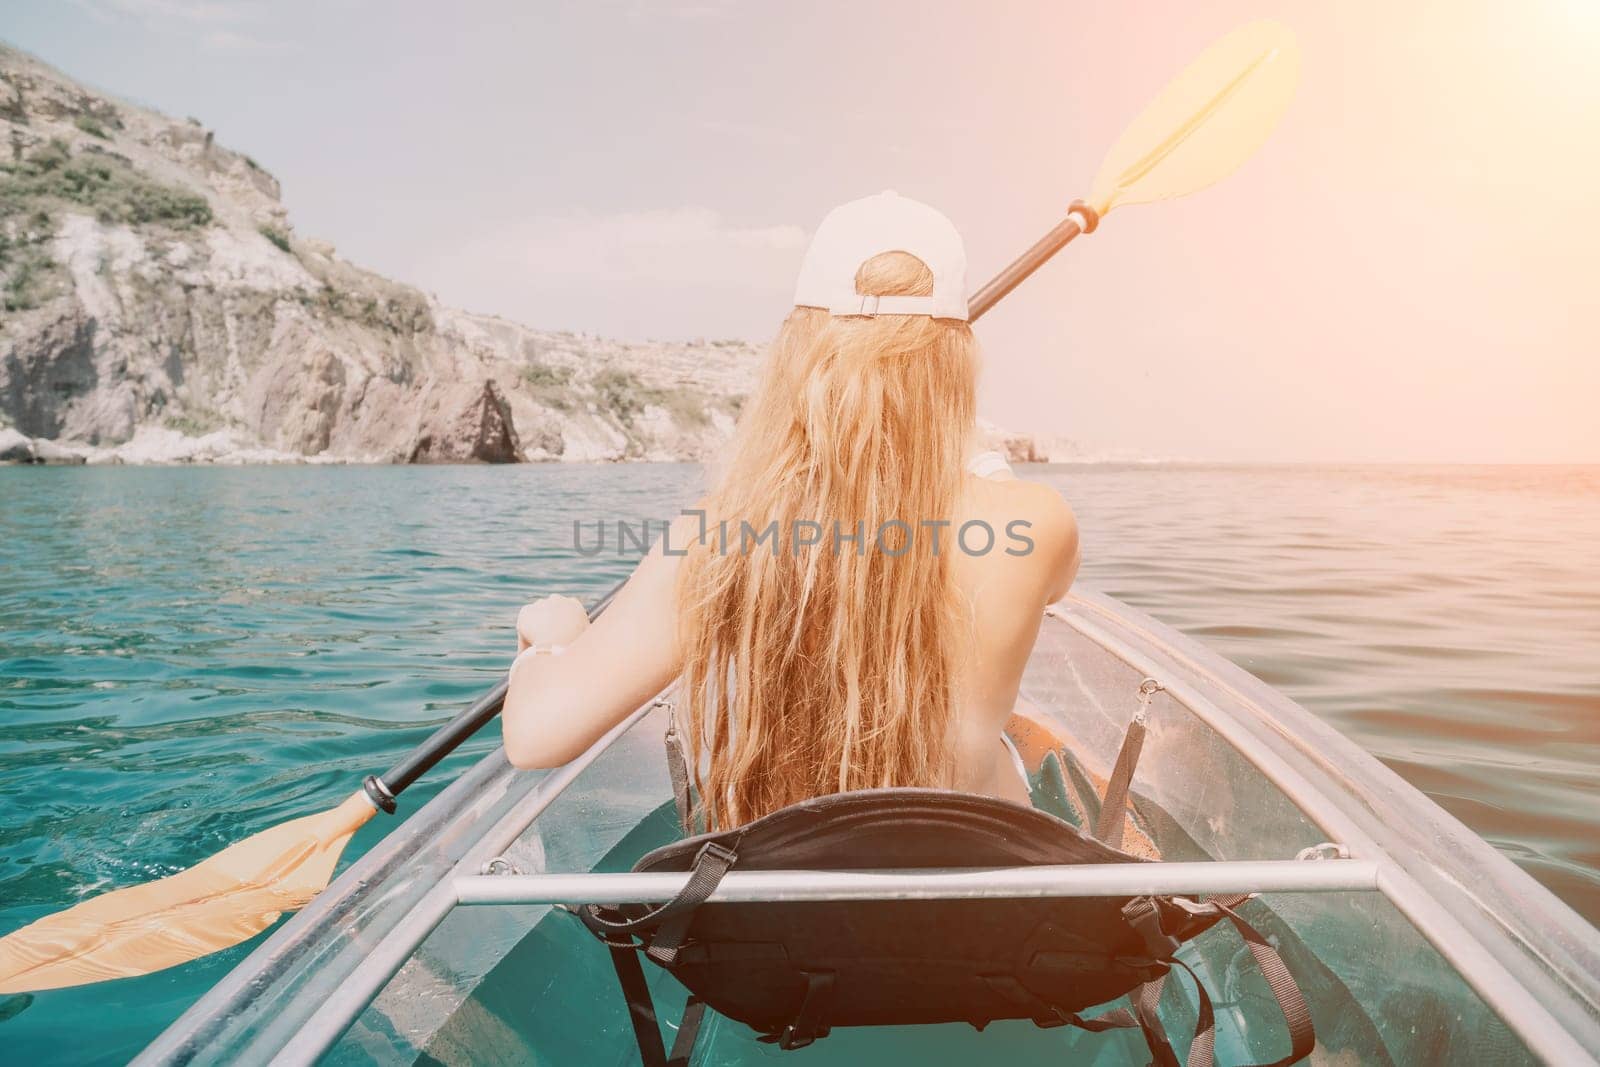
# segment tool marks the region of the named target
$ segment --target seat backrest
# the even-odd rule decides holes
[[[1133,898],[1087,898],[813,902],[705,903],[692,911],[683,941],[669,965],[675,976],[712,1009],[772,1035],[811,1015],[818,1031],[837,1026],[966,1021],[980,1027],[997,1018],[1030,1018],[1049,1026],[1082,1009],[1105,1002],[1166,973],[1168,964],[1152,957],[1147,933],[1134,927],[1124,909]],[[635,871],[689,871],[709,843],[733,852],[735,870],[832,870],[970,868],[1146,862],[1086,836],[1055,816],[1001,800],[941,790],[891,789],[836,794],[791,806],[733,831],[695,836],[654,850],[637,862]],[[1160,914],[1165,933],[1191,937],[1217,920],[1194,920],[1175,910]]]

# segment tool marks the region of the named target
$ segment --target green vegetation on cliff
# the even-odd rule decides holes
[[[648,386],[635,372],[616,369],[606,369],[595,375],[592,381],[598,406],[612,413],[624,426],[631,427],[635,418],[648,406],[663,408],[676,425],[684,427],[702,427],[710,424],[710,416],[706,409],[705,398],[693,391],[675,387]]]
[[[292,254],[292,248],[289,235],[282,229],[267,225],[258,226],[258,232],[281,251]]]
[[[66,208],[90,208],[102,222],[132,225],[162,225],[179,230],[207,226],[213,219],[206,198],[145,178],[120,157],[104,152],[84,152],[74,156],[64,141],[53,139],[22,159],[0,165],[0,299],[6,311],[28,310],[51,298],[60,289],[60,269],[49,254],[49,244],[55,233],[57,215]],[[79,127],[97,136],[105,135],[89,129],[80,122]]]
[[[573,409],[573,371],[569,368],[535,362],[522,367],[520,376],[529,393],[538,403],[556,410],[565,412]]]
[[[162,224],[181,229],[210,225],[213,213],[205,198],[182,189],[155,182],[134,170],[124,159],[106,152],[83,152],[74,157],[65,143],[54,139],[21,160],[0,166],[0,222],[22,213],[74,205],[92,209],[102,222],[132,225]]]

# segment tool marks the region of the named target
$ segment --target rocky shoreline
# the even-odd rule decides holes
[[[0,464],[69,465],[152,465],[205,464],[237,465],[342,462],[242,445],[226,430],[196,438],[162,427],[145,427],[138,431],[133,438],[119,446],[103,447],[65,445],[44,438],[30,439],[13,429],[0,429]]]
[[[217,465],[226,466],[311,464],[315,465],[384,464],[395,462],[386,456],[306,455],[258,447],[237,440],[229,430],[194,437],[163,427],[145,427],[125,443],[110,447],[76,446],[41,438],[31,439],[10,428],[0,428],[0,465],[131,465],[144,466]],[[1047,439],[980,426],[978,435],[984,446],[1001,452],[1010,463],[1094,464],[1099,463],[1171,463],[1179,460],[1154,458],[1130,452],[1113,454],[1083,452],[1070,441]],[[508,452],[446,459],[415,457],[409,462],[696,462],[706,457],[654,456],[649,458],[576,460],[557,458],[530,460],[524,455],[513,458]]]

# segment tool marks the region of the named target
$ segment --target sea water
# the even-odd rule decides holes
[[[492,683],[513,653],[516,606],[550,591],[594,598],[627,573],[634,552],[617,548],[614,524],[666,519],[695,497],[703,476],[696,466],[498,467],[0,468],[0,934],[96,892],[176,872],[255,830],[335,804]],[[1060,488],[1078,512],[1085,550],[1081,581],[1176,625],[1322,715],[1516,860],[1593,922],[1600,916],[1600,468],[1059,466],[1023,470]],[[14,1062],[112,1063],[127,1060],[255,943],[151,977],[0,1000],[0,1046]],[[492,728],[418,784],[403,801],[411,811],[498,740]],[[394,824],[379,818],[354,839],[346,863]],[[594,553],[596,522],[612,527],[604,549]]]

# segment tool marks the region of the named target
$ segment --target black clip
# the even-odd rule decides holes
[[[1170,960],[1181,946],[1181,942],[1164,931],[1161,924],[1161,912],[1155,901],[1148,897],[1140,897],[1129,901],[1121,910],[1126,921],[1143,939],[1149,958],[1153,961]]]
[[[835,985],[835,976],[833,972],[808,972],[804,975],[807,981],[807,988],[795,1021],[785,1027],[777,1039],[778,1047],[786,1051],[806,1047],[819,1038],[827,1036],[831,1029],[824,1020],[832,1004]]]

